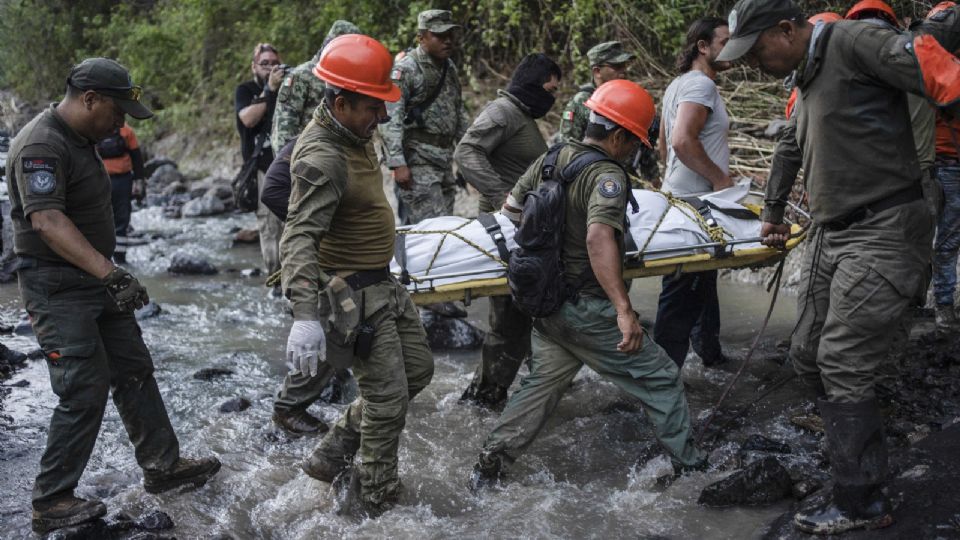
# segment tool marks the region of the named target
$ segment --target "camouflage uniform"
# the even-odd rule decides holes
[[[567,142],[578,142],[582,141],[588,122],[590,110],[584,104],[597,88],[596,84],[592,81],[580,86],[578,91],[567,104],[562,114],[559,135],[560,140]],[[605,64],[622,64],[630,61],[635,58],[633,54],[623,50],[622,44],[618,41],[600,43],[586,52],[591,68]],[[644,146],[641,151],[642,155],[640,171],[645,179],[651,180],[659,177],[659,169],[654,148]],[[659,134],[650,133],[654,137]]]
[[[408,210],[408,221],[415,223],[427,218],[452,214],[456,186],[451,166],[454,147],[463,135],[470,122],[464,107],[457,68],[452,60],[447,60],[447,71],[443,88],[437,97],[422,114],[421,121],[404,122],[407,114],[430,96],[440,81],[442,70],[427,53],[418,47],[395,63],[391,76],[402,92],[402,98],[395,103],[386,103],[391,120],[379,128],[385,147],[386,165],[392,169],[403,166],[409,166],[413,180],[412,190],[399,190],[399,195]],[[419,15],[419,29],[438,33],[447,32],[460,26],[451,23],[450,11],[428,10]]]
[[[271,134],[271,145],[277,152],[288,142],[297,136],[309,121],[315,108],[321,103],[325,86],[324,82],[312,73],[326,44],[334,38],[346,34],[360,34],[360,29],[352,23],[344,20],[336,20],[325,37],[323,44],[312,59],[292,69],[286,76],[277,93],[277,101],[274,113]]]

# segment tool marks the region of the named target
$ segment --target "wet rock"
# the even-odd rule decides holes
[[[183,217],[199,217],[217,215],[226,212],[226,207],[220,199],[208,193],[197,199],[192,200],[183,205],[181,213]]]
[[[773,457],[767,457],[748,466],[719,481],[704,488],[698,500],[699,504],[715,507],[723,507],[737,505],[761,505],[770,504],[792,495],[793,483],[787,470]]]
[[[17,366],[24,363],[27,359],[27,355],[21,352],[10,349],[4,344],[0,343],[0,363]]]
[[[152,301],[147,304],[141,308],[135,311],[135,317],[138,321],[147,319],[155,317],[162,313],[162,309],[160,305]]]
[[[210,381],[218,378],[234,374],[235,373],[232,369],[214,367],[212,368],[204,368],[192,374],[194,379]]]
[[[25,318],[20,320],[16,325],[14,329],[14,334],[22,336],[33,336],[33,331],[32,326],[29,319]]]
[[[255,243],[259,242],[259,231],[256,229],[242,229],[237,231],[233,238],[233,243]]]
[[[791,450],[790,446],[782,442],[776,441],[758,434],[755,434],[748,437],[740,447],[740,452],[753,451],[771,453],[791,454]]]
[[[163,217],[170,219],[179,219],[181,216],[181,206],[165,206],[163,209]]]
[[[112,536],[107,524],[104,520],[100,519],[71,527],[67,527],[55,530],[45,536],[44,540],[84,540],[108,538]]]
[[[180,253],[173,256],[167,269],[167,273],[186,275],[212,275],[218,272],[216,268],[207,260],[197,256],[192,256]]]
[[[420,310],[421,320],[426,331],[430,347],[435,350],[452,349],[478,349],[482,344],[485,333],[463,319],[447,317],[436,314],[429,310]]]
[[[42,349],[37,349],[30,351],[27,355],[29,360],[36,360],[45,359],[46,356]]]
[[[8,385],[6,386],[21,388],[26,387],[30,385],[29,381],[25,380],[21,380],[16,382],[15,382]]]
[[[823,486],[822,482],[814,478],[806,478],[793,483],[791,490],[794,499],[801,500],[822,488]]]
[[[14,331],[16,325],[8,324],[0,322],[0,333],[10,333]]]
[[[154,510],[145,513],[136,520],[135,525],[138,528],[148,530],[166,530],[174,527],[174,523],[170,516],[164,512],[159,510]]]
[[[177,164],[172,160],[165,157],[158,156],[147,161],[144,165],[144,171],[147,178],[152,182],[165,185],[174,181],[179,181],[184,178],[177,168]]]
[[[245,269],[240,272],[242,276],[247,277],[260,277],[262,274],[262,270],[259,268],[253,268],[251,269]]]
[[[161,195],[168,197],[179,194],[185,194],[189,193],[189,188],[185,183],[181,182],[176,182],[165,186],[161,191]]]
[[[219,411],[222,413],[227,413],[240,412],[248,409],[251,405],[250,400],[242,397],[236,397],[238,398],[233,398],[223,403],[219,407]]]
[[[208,195],[214,196],[224,202],[224,204],[229,206],[233,200],[233,192],[228,180],[222,179],[215,179],[215,182],[210,187],[207,192]]]

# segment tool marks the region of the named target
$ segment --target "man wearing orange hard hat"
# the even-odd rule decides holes
[[[499,482],[505,468],[529,447],[584,364],[643,402],[660,443],[671,457],[677,471],[706,467],[706,456],[693,442],[688,405],[678,367],[641,327],[623,278],[625,219],[628,201],[635,205],[625,167],[644,144],[649,146],[648,130],[656,112],[653,100],[643,88],[628,80],[615,80],[602,84],[584,104],[591,112],[582,142],[560,143],[536,160],[519,179],[501,212],[520,223],[515,237],[519,246],[511,255],[508,279],[515,304],[535,318],[531,339],[530,372],[508,402],[494,429],[488,436],[470,478],[470,489],[478,490]],[[534,248],[550,244],[558,260]],[[555,299],[545,311],[541,298]],[[563,231],[558,235],[537,231]]]
[[[292,304],[294,320],[287,343],[287,359],[291,374],[317,375],[319,363],[327,362],[336,369],[352,367],[361,393],[301,467],[310,477],[330,483],[360,455],[353,473],[359,484],[359,513],[375,517],[395,504],[400,490],[397,453],[409,401],[431,381],[434,364],[417,311],[404,287],[391,276],[388,268],[394,252],[394,216],[383,191],[381,173],[371,138],[378,126],[388,119],[384,102],[399,100],[400,90],[390,79],[392,56],[380,42],[365,35],[349,34],[331,40],[321,55],[313,73],[327,84],[322,102],[298,139],[291,157],[291,190],[288,215],[280,245],[283,292]]]

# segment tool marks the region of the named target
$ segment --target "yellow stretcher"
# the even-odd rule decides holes
[[[701,253],[645,261],[638,257],[638,252],[628,253],[623,277],[629,279],[722,269],[753,268],[775,265],[805,239],[805,230],[794,223],[791,227],[791,236],[784,250],[765,247],[759,247],[734,250],[735,245],[759,242],[760,238],[744,239],[721,244],[711,243],[676,248],[672,251],[687,250],[693,248],[714,249],[715,254]],[[475,298],[509,294],[509,288],[505,277],[472,280],[435,286],[430,285],[430,278],[421,278],[421,282],[409,284],[408,288],[415,303],[419,305],[441,302],[462,301],[468,304]],[[433,279],[449,278],[449,276],[434,276]],[[658,250],[661,254],[668,250]]]

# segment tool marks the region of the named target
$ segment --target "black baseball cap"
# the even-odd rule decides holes
[[[67,80],[68,84],[80,90],[91,90],[103,95],[113,98],[125,113],[136,119],[146,119],[153,116],[153,112],[140,102],[142,91],[141,87],[134,85],[127,69],[117,62],[111,59],[99,57],[86,59],[73,67]]]
[[[799,7],[790,0],[739,0],[729,14],[728,19],[730,38],[718,56],[717,61],[733,61],[743,56],[753,47],[761,32],[776,25],[781,21],[799,17],[802,13]]]

